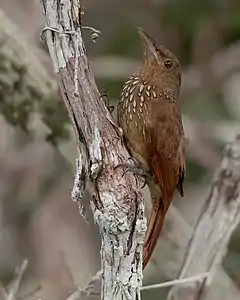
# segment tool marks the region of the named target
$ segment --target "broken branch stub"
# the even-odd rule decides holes
[[[102,241],[101,252],[102,274],[102,299],[135,299],[139,292],[142,281],[142,247],[146,224],[142,194],[140,190],[141,183],[134,175],[129,172],[123,176],[123,171],[121,167],[115,167],[128,159],[129,155],[123,145],[120,132],[114,122],[100,97],[87,59],[81,34],[80,25],[76,17],[80,11],[80,7],[76,6],[77,1],[65,0],[56,1],[52,0],[41,0],[46,21],[46,26],[44,34],[51,58],[61,87],[62,95],[74,128],[80,151],[81,161],[78,162],[77,178],[74,185],[77,189],[73,193],[75,200],[80,201],[85,185],[86,178],[89,177],[93,191],[91,205],[95,221],[99,227]]]

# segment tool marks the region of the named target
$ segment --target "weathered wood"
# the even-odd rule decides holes
[[[122,167],[115,168],[128,159],[129,155],[122,144],[121,134],[104,105],[96,86],[85,52],[81,34],[78,16],[80,12],[77,1],[64,0],[60,1],[48,0],[42,0],[43,9],[46,19],[46,26],[44,33],[54,67],[61,87],[63,98],[73,125],[81,154],[78,164],[77,177],[74,189],[74,199],[80,201],[84,186],[83,182],[89,177],[93,191],[92,208],[95,221],[99,227],[102,240],[101,254],[102,270],[102,290],[101,295],[102,299],[135,299],[139,292],[142,281],[142,246],[146,224],[142,195],[140,189],[142,182],[129,172],[123,176]]]
[[[39,106],[40,110],[34,105],[34,112],[38,112],[42,116],[42,120],[55,121],[43,113],[45,110],[43,104],[53,104],[57,98],[55,82],[44,69],[37,55],[25,41],[18,29],[9,21],[0,9],[1,26],[0,39],[2,42],[0,48],[1,63],[0,64],[0,85],[4,87],[1,94],[6,105],[11,101],[11,103],[26,98],[29,94],[31,100],[36,99],[35,103]],[[166,220],[170,225],[170,229],[167,234],[162,236],[157,247],[159,249],[158,254],[157,261],[149,265],[155,265],[156,272],[161,272],[166,278],[175,278],[185,250],[188,238],[192,230],[179,214],[179,212],[172,206]],[[225,272],[221,266],[213,279],[207,298],[211,300],[239,299],[239,293],[232,280]],[[24,88],[22,89],[12,89],[10,88],[16,80],[17,77]],[[34,136],[39,134],[39,126],[33,128],[29,128]],[[58,102],[56,102],[56,108],[60,108]],[[54,105],[51,109],[55,111]],[[66,158],[72,160],[68,157],[64,154]],[[24,70],[24,77],[22,72]]]

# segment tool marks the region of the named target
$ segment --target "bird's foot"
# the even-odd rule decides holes
[[[111,115],[114,110],[114,106],[110,105],[110,100],[106,91],[103,91],[101,95],[100,94],[100,98],[104,101],[104,105],[105,104],[107,108]]]
[[[127,160],[130,162],[123,163],[118,165],[115,169],[119,167],[121,167],[124,169],[123,176],[128,172],[131,172],[138,176],[142,177],[144,179],[144,183],[142,187],[143,189],[147,183],[149,179],[153,177],[153,173],[147,167],[142,165],[138,160],[131,157]]]

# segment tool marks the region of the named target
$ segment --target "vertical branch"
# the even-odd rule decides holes
[[[79,23],[80,7],[76,5],[79,1],[63,0],[41,0],[46,21],[46,26],[44,33],[53,65],[59,81],[64,101],[73,125],[81,154],[77,166],[77,176],[72,194],[74,199],[80,202],[87,177],[89,177],[93,193],[91,204],[95,222],[99,226],[102,242],[101,252],[102,274],[102,299],[135,299],[142,283],[142,246],[146,225],[142,195],[140,191],[140,182],[133,174],[128,173],[123,176],[123,171],[121,167],[115,168],[130,157],[122,144],[121,134],[101,100],[86,55]],[[82,146],[84,145],[85,153]]]
[[[204,299],[207,293],[207,288],[211,283],[213,278],[219,267],[226,252],[230,237],[240,220],[240,198],[239,194],[240,184],[240,135],[236,139],[232,144],[225,147],[224,156],[220,167],[216,174],[211,187],[210,192],[198,221],[194,229],[192,238],[189,245],[189,249],[186,255],[180,274],[180,278],[186,278],[206,272],[210,273],[208,277],[197,282],[186,285],[173,287],[168,296],[168,300],[197,300]]]

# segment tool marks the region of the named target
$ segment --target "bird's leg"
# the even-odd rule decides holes
[[[101,95],[100,94],[100,98],[104,101],[104,105],[105,104],[107,108],[110,113],[111,115],[114,110],[114,106],[112,106],[110,105],[110,101],[108,95],[106,91],[103,91]]]
[[[115,169],[119,167],[122,167],[124,170],[123,177],[127,172],[131,172],[138,176],[142,177],[144,179],[144,183],[142,187],[142,189],[153,176],[153,174],[150,169],[142,164],[136,159],[132,157],[130,157],[127,162],[119,164]],[[130,162],[131,161],[133,162]]]

